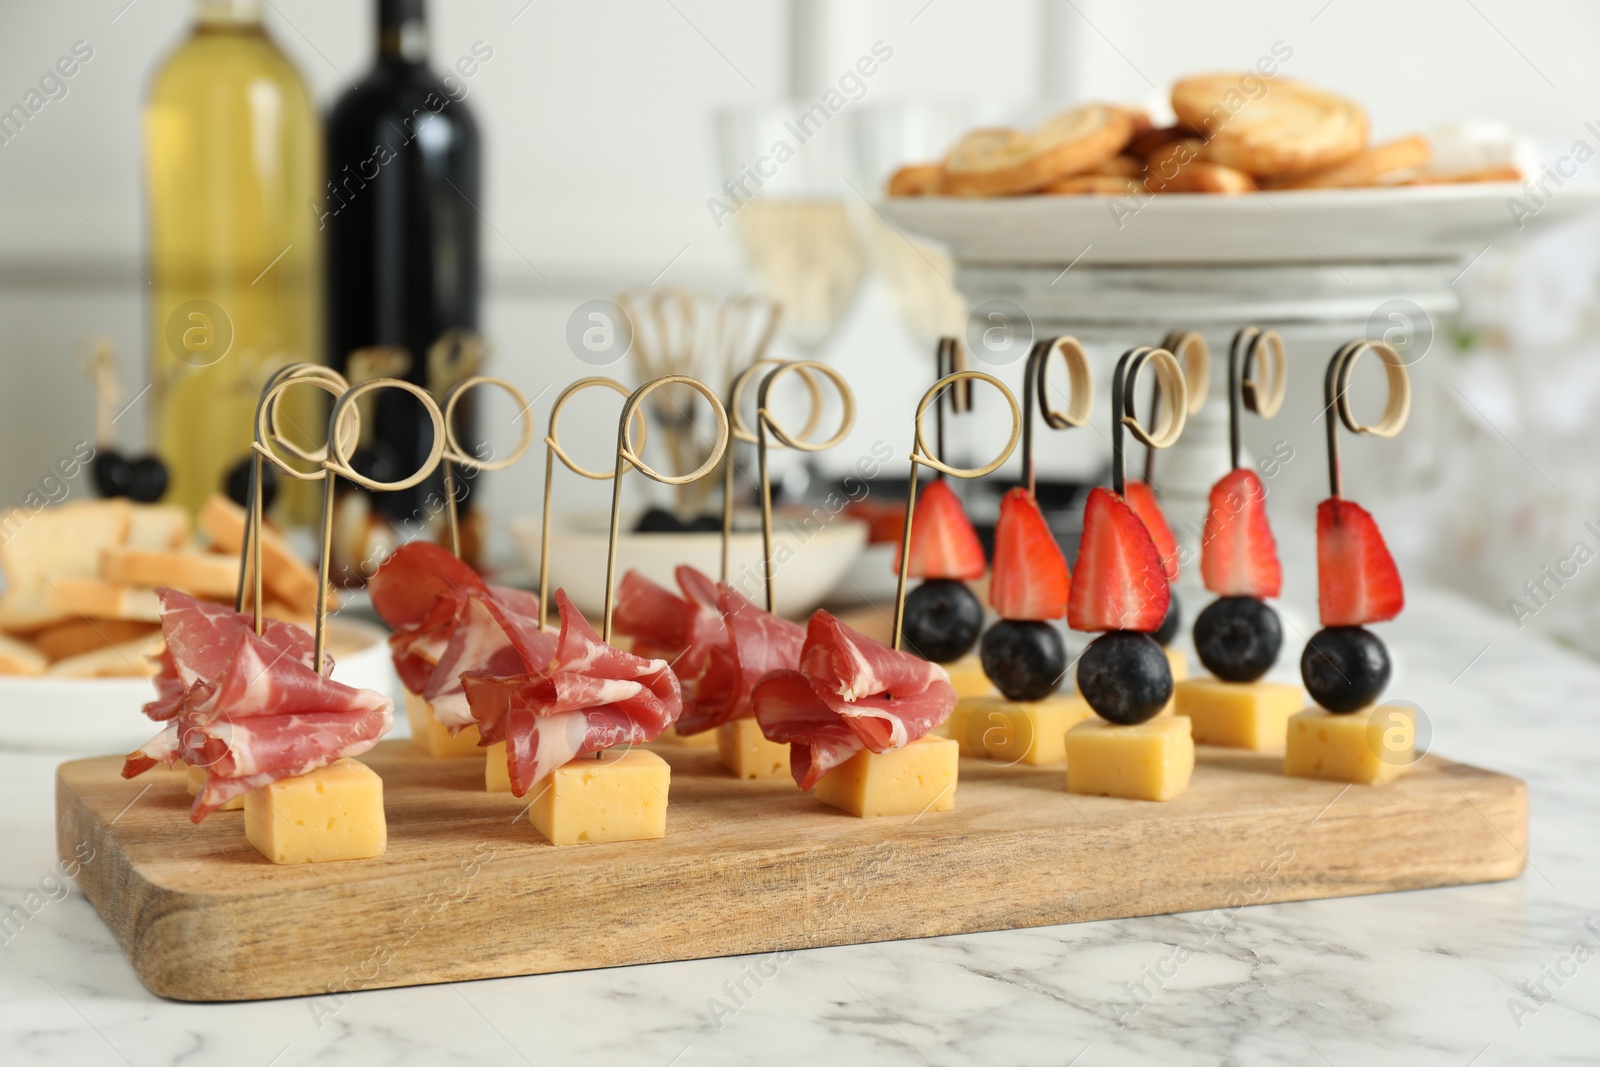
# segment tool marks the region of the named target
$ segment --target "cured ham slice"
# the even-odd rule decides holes
[[[633,570],[627,572],[619,585],[613,613],[613,630],[633,640],[632,651],[641,657],[667,659],[687,693],[691,693],[707,663],[711,650],[727,642],[717,584],[692,566],[680,565],[673,572],[682,595],[675,594]]]
[[[556,636],[538,631],[538,598],[531,593],[489,583],[444,548],[425,542],[414,542],[397,549],[368,582],[375,610],[395,630],[389,639],[393,662],[407,688],[431,703],[435,719],[454,733],[474,722],[459,677],[464,671],[483,670],[500,675],[541,668],[555,655]]]
[[[757,683],[751,701],[766,739],[791,745],[791,772],[801,789],[810,790],[822,776],[864,748],[878,753],[898,749],[926,735],[947,718],[957,702],[957,693],[943,668],[906,652],[896,651],[855,631],[821,609],[809,620],[798,670],[779,670],[768,673]]]
[[[484,743],[505,742],[510,784],[515,795],[524,796],[534,784],[574,757],[618,745],[652,741],[677,720],[683,706],[679,682],[665,659],[640,657],[605,644],[561,589],[554,596],[562,625],[554,654],[543,668],[499,676],[486,669],[462,674],[465,696]],[[537,659],[537,651],[521,645],[531,637],[546,638],[550,635],[513,631],[509,636],[526,660]]]
[[[122,776],[131,778],[160,763],[169,766],[181,761],[206,769],[207,777],[190,810],[195,823],[233,798],[270,782],[304,773],[370,749],[392,726],[393,702],[378,692],[341,685],[313,667],[314,646],[312,636],[298,627],[268,620],[261,635],[254,634],[251,616],[161,588],[162,626],[167,648],[157,680],[158,698],[145,706],[146,715],[166,723],[161,733],[126,758]]]
[[[761,609],[725,583],[718,588],[720,616],[726,639],[711,648],[691,699],[686,689],[684,710],[676,725],[680,734],[693,734],[754,714],[751,698],[757,682],[770,671],[799,667],[807,629]]]

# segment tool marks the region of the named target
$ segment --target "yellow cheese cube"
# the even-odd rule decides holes
[[[720,762],[738,778],[749,780],[767,780],[788,778],[790,774],[790,748],[788,744],[771,742],[765,738],[757,721],[748,717],[734,720],[717,728],[715,732]]]
[[[370,858],[384,853],[387,839],[381,778],[364,764],[347,757],[303,775],[283,779],[247,793],[244,804],[245,834],[252,845],[273,863],[284,864]]]
[[[1416,725],[1412,710],[1402,705],[1380,705],[1352,713],[1335,714],[1316,707],[1303,710],[1289,718],[1284,771],[1286,775],[1368,785],[1385,784],[1401,776],[1416,761],[1415,750]]]
[[[926,736],[899,749],[877,754],[865,749],[828,772],[816,784],[811,792],[815,798],[859,817],[895,815],[919,815],[928,811],[947,811],[954,807],[960,753],[958,744],[951,739]]]
[[[1306,706],[1305,693],[1299,686],[1264,682],[1240,683],[1205,677],[1182,682],[1175,687],[1176,713],[1191,719],[1193,738],[1196,743],[1248,749],[1258,751],[1282,749],[1289,717]]]
[[[1181,794],[1189,784],[1194,766],[1194,744],[1186,716],[1160,716],[1138,725],[1114,725],[1097,718],[1076,725],[1066,734],[1067,784],[1069,793],[1159,801],[1166,801]]]
[[[977,654],[969,654],[951,663],[942,665],[949,675],[959,698],[971,697],[992,696],[997,692],[993,684],[984,672]]]
[[[431,705],[419,695],[406,691],[405,702],[414,747],[428,755],[439,758],[482,757],[485,749],[478,747],[479,733],[475,725],[465,727],[453,737],[434,717]]]
[[[957,723],[948,736],[958,742],[964,755],[1010,764],[1045,765],[1059,763],[1065,759],[1065,734],[1071,727],[1093,716],[1093,711],[1082,697],[1074,694],[1061,694],[1035,702],[1013,702],[997,696],[966,698],[959,702],[949,721]]]
[[[1174,683],[1184,681],[1188,676],[1188,662],[1185,653],[1177,648],[1166,646],[1164,651],[1170,667]]]
[[[665,836],[670,767],[658,754],[637,748],[629,750],[607,750],[599,755],[581,756],[557,768],[544,781],[535,783],[530,793],[533,798],[528,811],[529,820],[552,844],[593,843],[651,839]]]
[[[487,756],[485,763],[485,781],[486,791],[492,793],[511,793],[506,753],[506,746],[504,742],[496,742],[482,750]]]
[[[658,737],[654,743],[666,746],[686,748],[707,749],[717,747],[717,736],[715,730],[706,730],[690,735],[680,734],[675,726],[669,726]]]
[[[208,773],[204,768],[185,763],[176,765],[178,769],[182,769],[186,776],[186,786],[189,796],[196,796],[203,787]],[[229,811],[242,810],[244,806],[244,794],[225,802],[217,811]]]

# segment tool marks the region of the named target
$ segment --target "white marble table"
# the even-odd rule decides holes
[[[340,1004],[308,999],[198,1006],[160,1000],[142,989],[107,930],[81,895],[53,881],[53,758],[0,753],[0,904],[7,911],[34,890],[59,897],[0,937],[0,1063],[280,1066],[317,1062],[400,1064],[589,1062],[657,1065],[737,1062],[1107,1064],[1243,1063],[1414,1064],[1593,1063],[1600,1059],[1600,864],[1597,833],[1600,667],[1449,595],[1416,589],[1403,620],[1385,629],[1405,668],[1393,692],[1426,710],[1441,754],[1523,776],[1532,786],[1532,849],[1526,874],[1503,884],[945,938],[355,994]]]

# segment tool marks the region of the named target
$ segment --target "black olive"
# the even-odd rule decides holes
[[[169,482],[169,474],[166,466],[157,456],[143,456],[129,462],[129,478],[127,494],[131,500],[141,503],[157,503],[166,492]]]
[[[641,516],[635,527],[635,533],[683,533],[686,528],[676,514],[664,508],[652,507]]]
[[[131,478],[131,464],[118,450],[108,448],[98,452],[92,462],[92,475],[97,490],[101,497],[110,498],[124,497],[128,494]]]
[[[1130,631],[1110,631],[1090,642],[1078,663],[1077,680],[1080,693],[1101,718],[1119,725],[1134,725],[1155,718],[1171,699],[1173,686],[1170,664],[1160,645],[1147,634]]]
[[[242,508],[249,508],[249,485],[251,462],[251,457],[247,456],[231,468],[226,476],[225,485],[226,495]],[[263,462],[262,467],[262,505],[264,511],[271,509],[278,490],[278,476],[276,468],[270,463]]]
[[[968,653],[977,641],[982,630],[984,618],[982,605],[974,593],[962,581],[951,579],[928,579],[907,595],[905,606],[903,635],[909,650],[932,662],[950,663]]]
[[[697,517],[687,524],[685,528],[690,531],[697,532],[713,532],[720,533],[722,529],[722,519],[720,515],[708,513]]]
[[[1178,595],[1175,589],[1171,589],[1168,610],[1161,625],[1151,636],[1163,647],[1169,646],[1178,633],[1181,625],[1181,611]]]
[[[1193,630],[1196,652],[1203,665],[1218,678],[1233,682],[1249,682],[1258,679],[1275,664],[1282,644],[1282,628],[1276,612],[1262,600],[1248,596],[1220,597],[1207,606],[1196,619]]]
[[[1065,674],[1067,660],[1064,642],[1056,628],[1047,622],[1002,620],[990,628],[982,637],[980,657],[985,674],[1009,701],[1038,701],[1055,692]]]
[[[400,480],[408,471],[403,469],[399,452],[389,442],[375,441],[370,445],[359,449],[351,456],[350,467],[364,477],[374,481],[388,483]]]
[[[1373,704],[1391,678],[1391,663],[1383,642],[1368,630],[1358,626],[1327,627],[1313,636],[1307,644],[1301,658],[1301,676],[1311,697],[1322,707],[1334,713],[1354,712]]]

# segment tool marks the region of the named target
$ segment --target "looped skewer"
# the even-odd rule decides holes
[[[456,381],[448,390],[442,410],[445,432],[445,445],[441,459],[446,503],[446,520],[452,554],[460,557],[459,518],[455,472],[456,465],[481,472],[507,469],[524,455],[532,440],[533,426],[531,415],[523,420],[518,442],[509,454],[501,459],[487,460],[471,455],[461,445],[455,431],[453,417],[462,396],[473,388],[486,385],[496,386],[508,393],[520,412],[527,414],[529,405],[521,391],[505,379],[488,376],[470,376]]]
[[[1014,452],[1022,434],[1022,415],[1014,394],[998,379],[982,371],[965,370],[943,377],[922,396],[914,420],[914,441],[911,455],[905,519],[901,542],[899,574],[893,625],[892,648],[901,649],[911,540],[918,482],[918,466],[925,466],[944,475],[966,479],[982,477],[997,470]],[[963,469],[950,466],[939,456],[930,453],[924,434],[924,417],[928,408],[936,402],[946,388],[959,383],[981,381],[994,387],[1007,400],[1013,426],[1005,446],[993,460],[979,467]]]
[[[1287,370],[1285,345],[1280,335],[1274,330],[1263,330],[1253,325],[1241,328],[1235,335],[1230,347],[1228,366],[1228,393],[1230,420],[1230,463],[1233,470],[1240,466],[1241,442],[1241,406],[1265,419],[1270,419],[1280,409],[1285,394]]]
[[[603,641],[610,643],[615,594],[615,575],[619,534],[622,476],[630,466],[663,485],[682,485],[696,481],[708,474],[721,462],[730,442],[730,426],[727,413],[715,391],[698,379],[688,375],[670,374],[650,380],[630,394],[622,410],[618,425],[616,464],[613,476],[613,496],[611,509],[604,598]],[[668,475],[652,469],[639,455],[642,443],[636,448],[632,439],[631,424],[643,401],[659,388],[672,384],[683,384],[699,393],[711,407],[717,423],[717,433],[711,452],[699,467],[684,475]]]
[[[1036,404],[1047,426],[1056,431],[1085,426],[1092,412],[1092,374],[1086,351],[1074,337],[1063,336],[1037,341],[1030,352],[1024,368],[1024,395],[1022,421],[1022,460],[1028,491],[1032,494],[1036,488],[1034,454],[1034,412]],[[1052,355],[1060,353],[1069,377],[1069,405],[1065,412],[1052,408],[1048,396],[1048,370]]]
[[[286,365],[273,374],[265,386],[257,405],[253,433],[238,584],[236,591],[235,611],[244,610],[247,574],[250,579],[254,632],[259,636],[263,632],[262,607],[263,598],[261,530],[263,523],[263,463],[269,461],[287,476],[297,480],[314,481],[326,477],[322,465],[328,455],[328,444],[308,453],[281,432],[277,419],[278,400],[285,391],[295,384],[314,384],[336,398],[348,389],[346,378],[331,369],[317,364],[301,362]],[[309,471],[296,467],[276,453],[272,446],[315,466]],[[359,420],[347,418],[343,428],[352,443],[359,438]]]
[[[1113,376],[1112,393],[1113,407],[1112,436],[1113,450],[1112,467],[1113,491],[1121,498],[1126,492],[1124,429],[1149,449],[1163,449],[1175,443],[1185,426],[1188,412],[1187,386],[1177,358],[1166,349],[1141,346],[1129,350],[1120,357]],[[1157,405],[1159,416],[1152,428],[1139,423],[1135,404],[1137,379],[1145,365],[1152,362],[1156,375],[1155,390],[1164,395],[1164,403]]]
[[[594,387],[607,388],[626,398],[630,395],[627,387],[609,377],[593,376],[574,381],[560,393],[552,405],[545,438],[545,466],[540,548],[539,587],[539,630],[546,630],[549,577],[549,547],[551,526],[554,461],[557,457],[572,472],[590,480],[605,481],[614,477],[615,470],[593,471],[578,465],[565,451],[558,440],[558,427],[560,414],[570,398],[583,390]],[[648,440],[648,420],[641,410],[637,415],[639,426],[639,446],[642,450]]]
[[[338,397],[329,418],[329,454],[322,464],[324,486],[321,525],[321,550],[317,593],[314,662],[319,670],[323,668],[326,643],[326,619],[331,562],[336,480],[340,477],[371,491],[383,492],[404,490],[418,484],[431,474],[442,458],[446,440],[444,417],[427,389],[399,379],[376,378],[349,388]],[[363,475],[354,470],[351,463],[359,438],[359,401],[362,396],[386,388],[400,389],[414,396],[427,414],[432,425],[432,445],[427,456],[415,472],[403,478],[386,482]],[[335,429],[347,420],[355,424],[355,434],[335,436]]]
[[[782,446],[796,451],[819,452],[834,447],[848,436],[855,419],[855,399],[849,385],[838,371],[819,362],[807,360],[782,363],[763,377],[757,396],[757,439],[758,471],[761,505],[766,610],[775,613],[774,568],[772,537],[772,506],[768,461],[769,433]],[[788,372],[799,372],[817,396],[805,429],[798,435],[792,434],[778,422],[769,405],[771,389],[779,378]],[[806,436],[819,420],[822,406],[815,381],[811,376],[814,371],[831,382],[839,395],[842,409],[838,429],[824,441],[810,441]]]
[[[756,432],[751,430],[743,415],[743,395],[749,383],[761,368],[781,366],[785,361],[774,358],[761,358],[752,363],[735,377],[730,389],[727,410],[731,425],[730,431],[733,441],[754,445],[759,442]],[[720,581],[728,581],[732,532],[736,450],[730,443],[725,465],[722,528]],[[801,376],[807,387],[812,407],[807,420],[798,436],[807,437],[816,429],[822,414],[822,398],[821,387],[809,369],[801,371]]]
[[[967,414],[972,410],[972,392],[970,380],[957,380],[940,399],[935,409],[935,435],[938,454],[943,457],[945,445],[945,413],[947,407],[951,414]],[[936,350],[936,379],[942,379],[968,369],[967,349],[959,337],[947,336],[939,340]]]
[[[1408,419],[1411,401],[1411,387],[1405,362],[1397,350],[1386,342],[1361,339],[1350,342],[1338,349],[1330,362],[1325,379],[1325,405],[1331,497],[1341,497],[1342,475],[1338,446],[1338,423],[1342,422],[1352,433],[1389,438],[1398,434]],[[1353,367],[1359,357],[1367,351],[1375,352],[1384,364],[1388,387],[1385,409],[1379,422],[1372,425],[1361,424],[1355,417],[1348,396],[1349,381]]]
[[[1198,331],[1171,330],[1158,347],[1171,351],[1178,360],[1183,373],[1188,397],[1188,415],[1195,415],[1203,408],[1210,386],[1210,360],[1209,345]],[[1143,481],[1154,483],[1156,449],[1146,449]],[[1151,394],[1149,422],[1153,425],[1158,419],[1160,398],[1158,391]]]

